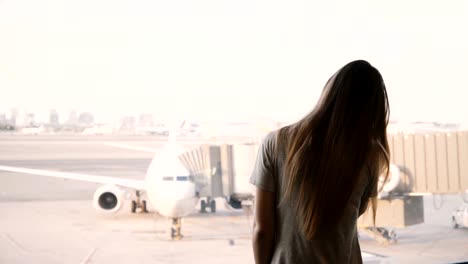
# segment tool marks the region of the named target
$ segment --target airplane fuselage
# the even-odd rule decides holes
[[[146,190],[149,202],[153,205],[156,211],[162,215],[172,218],[180,218],[192,213],[199,199],[196,190],[194,181],[188,170],[183,166],[178,157],[178,151],[174,147],[166,150],[162,156],[156,156],[152,161],[148,169],[145,180]]]

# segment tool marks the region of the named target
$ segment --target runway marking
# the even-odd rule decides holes
[[[23,253],[32,253],[28,250],[18,242],[10,235],[7,233],[3,233],[3,234],[6,239],[10,244],[11,245]]]
[[[90,261],[97,249],[97,247],[96,247],[92,249],[88,254],[80,263],[81,264],[86,264],[90,262]]]
[[[11,245],[15,248],[20,251],[20,253],[25,255],[46,256],[51,256],[56,257],[58,256],[57,252],[53,251],[52,252],[44,251],[46,252],[36,251],[30,250],[25,247],[20,243],[14,239],[11,235],[7,233],[3,233],[3,235],[10,244]]]

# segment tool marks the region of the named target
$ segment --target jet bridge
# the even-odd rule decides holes
[[[375,230],[371,210],[367,211],[358,221],[358,226],[366,230],[371,230],[381,236],[381,242],[391,242],[395,239],[394,235],[383,227],[404,227],[424,222],[424,212],[423,195],[430,195],[465,193],[468,188],[468,131],[455,131],[451,132],[416,133],[388,135],[392,163],[398,167],[398,172],[391,174],[387,183],[392,182],[392,187],[379,194],[378,207],[375,222]]]
[[[253,200],[253,192],[254,188],[249,183],[249,178],[252,172],[258,149],[258,145],[254,144],[234,144],[210,145],[206,144],[182,153],[179,157],[182,162],[191,173],[193,175],[198,194],[202,198],[201,203],[202,213],[210,206],[212,213],[217,209],[213,198],[220,197],[226,198],[227,202],[235,209],[241,209],[243,201]]]

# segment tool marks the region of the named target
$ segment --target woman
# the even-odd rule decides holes
[[[259,150],[251,182],[257,186],[253,240],[254,255],[256,263],[362,263],[356,224],[357,219],[366,209],[371,199],[375,219],[377,187],[378,178],[380,174],[388,175],[389,159],[389,151],[386,133],[389,115],[389,107],[386,89],[380,73],[366,61],[359,60],[347,64],[331,77],[324,89],[318,104],[312,112],[296,123],[269,134],[264,140]]]

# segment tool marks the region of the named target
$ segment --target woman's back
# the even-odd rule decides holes
[[[284,142],[287,137],[278,137],[277,131],[268,134],[259,150],[257,162],[254,172],[251,179],[251,183],[264,189],[275,193],[277,206],[275,220],[275,240],[274,251],[271,263],[358,263],[362,262],[358,238],[356,223],[361,207],[361,199],[368,186],[368,175],[363,174],[359,183],[352,194],[347,207],[339,224],[324,235],[309,241],[300,230],[293,206],[291,206],[292,201],[287,201],[281,202],[284,196],[285,186],[285,181],[284,168],[286,160],[287,142]]]

